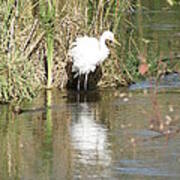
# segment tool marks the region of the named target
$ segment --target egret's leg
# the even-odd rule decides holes
[[[80,91],[80,83],[81,75],[78,75],[77,90]]]
[[[86,92],[87,88],[88,78],[88,73],[85,74],[84,85],[84,89]]]

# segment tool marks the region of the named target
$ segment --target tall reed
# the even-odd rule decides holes
[[[31,99],[37,92],[38,87],[45,87],[47,88],[56,87],[65,88],[67,83],[67,71],[66,66],[69,60],[68,53],[68,49],[77,36],[86,35],[94,36],[98,38],[103,31],[108,29],[114,32],[115,36],[121,43],[123,47],[117,48],[111,47],[111,55],[108,60],[102,66],[103,75],[99,85],[102,86],[110,86],[127,85],[135,81],[141,77],[138,71],[139,62],[138,55],[141,53],[137,44],[136,39],[138,33],[137,29],[133,25],[133,12],[138,2],[137,0],[113,0],[109,1],[105,0],[54,0],[10,0],[6,1],[0,0],[0,76],[0,101],[9,101],[13,99]],[[150,60],[153,67],[158,67],[158,63]],[[156,72],[149,68],[154,74]]]
[[[40,16],[40,20],[41,18],[42,25],[45,29],[46,33],[47,55],[47,87],[48,89],[51,88],[52,80],[52,74],[53,60],[54,42],[54,28],[55,16],[56,4],[56,0],[51,1],[49,0],[47,2],[42,0],[39,0]]]
[[[1,28],[1,34],[0,39],[2,43],[1,46],[2,55],[1,62],[3,58],[8,66],[9,67],[2,66],[3,62],[1,65],[3,74],[1,72],[2,79],[6,79],[5,72],[7,67],[8,76],[8,81],[1,80],[1,84],[3,81],[7,86],[1,86],[1,99],[7,100],[15,97],[20,98],[27,97],[29,99],[35,90],[35,86],[43,86],[45,79],[47,88],[56,87],[65,87],[67,82],[66,69],[65,69],[68,59],[68,52],[69,46],[75,38],[79,35],[87,34],[95,36],[99,36],[105,29],[110,29],[119,37],[119,28],[124,20],[126,9],[128,9],[128,3],[124,0],[119,1],[115,0],[110,1],[102,0],[91,1],[87,0],[79,0],[73,1],[69,0],[60,2],[56,0],[51,1],[37,0],[20,1],[18,0],[12,0],[10,1],[2,1],[0,7],[4,13],[4,14],[0,12],[3,24],[3,28]],[[119,72],[118,59],[116,56],[116,65],[113,61],[107,61],[110,63],[105,64],[103,81],[105,82],[117,81],[118,78],[121,83],[123,79],[122,76],[118,76]],[[20,67],[16,65],[16,61],[22,61],[22,67],[25,71],[18,72]],[[22,85],[14,88],[19,79],[23,81]],[[16,89],[16,93],[11,90],[11,94],[8,89]],[[12,81],[15,77],[13,72],[17,73],[16,79]],[[21,93],[22,89],[26,89],[24,93]],[[113,79],[109,81],[108,77]],[[6,6],[6,10],[2,9]],[[29,22],[29,26],[27,26],[27,22]],[[35,76],[37,80],[33,80]],[[111,77],[110,74],[114,74]],[[22,97],[21,94],[25,94]]]
[[[19,22],[22,18],[20,14],[22,11],[21,7],[23,3],[22,1],[15,0],[13,1],[3,1],[0,7],[1,11],[0,16],[3,23],[1,24],[0,29],[0,35],[1,33],[0,40],[1,41],[0,52],[0,101],[6,102],[26,99],[30,99],[29,100],[37,94],[39,86],[39,80],[36,73],[37,72],[35,64],[29,59],[30,55],[32,51],[27,52],[23,50],[23,44],[21,40],[21,33],[19,29]],[[27,43],[27,47],[29,46]]]

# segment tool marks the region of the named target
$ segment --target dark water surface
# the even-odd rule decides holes
[[[142,41],[142,39],[150,40],[150,44],[153,46],[154,52],[156,55],[159,51],[162,57],[170,57],[178,55],[179,57],[180,41],[180,5],[172,6],[174,7],[169,6],[166,2],[166,0],[144,0],[139,2],[141,2],[141,8],[139,8],[135,11],[136,17],[136,25],[140,41]],[[141,48],[142,51],[144,47],[144,43]]]
[[[104,91],[96,91],[87,93],[65,92],[63,93],[58,91],[48,95],[52,102],[46,100],[44,94],[32,103],[24,105],[25,112],[18,114],[11,113],[9,106],[0,106],[0,179],[26,179],[30,180],[49,179],[65,180],[70,179],[144,179],[180,179],[180,136],[179,132],[180,124],[180,93],[161,92],[155,97],[150,93],[140,93],[123,90],[108,90]],[[158,120],[159,118],[164,126],[161,132],[159,129]],[[48,103],[51,104],[51,108],[46,107]],[[170,135],[164,135],[168,130]]]

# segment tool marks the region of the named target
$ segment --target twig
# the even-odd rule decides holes
[[[19,0],[15,0],[14,4],[15,8],[15,17],[18,18],[19,14],[19,9],[18,8],[19,4]]]
[[[38,19],[35,19],[35,20],[32,26],[31,30],[27,39],[22,50],[23,51],[25,51],[30,43],[36,29],[38,24]]]
[[[10,33],[10,38],[8,44],[8,55],[10,59],[12,52],[12,51],[14,47],[14,40],[15,26],[15,18],[14,16],[11,22]]]
[[[10,58],[11,55],[13,50],[15,50],[15,45],[14,41],[15,35],[15,23],[16,19],[18,16],[18,2],[20,1],[16,0],[14,2],[14,4],[11,8],[7,19],[6,22],[7,25],[10,20],[13,13],[14,8],[15,10],[15,16],[13,16],[10,24],[10,33],[9,37],[10,36],[7,43],[7,47],[8,57]],[[5,35],[6,36],[8,31],[7,31]]]
[[[27,54],[26,54],[25,58],[29,58],[34,50],[35,50],[38,45],[41,41],[45,34],[45,32],[42,32],[39,36],[36,41],[31,47]]]
[[[14,6],[11,6],[8,16],[5,22],[5,24],[8,24],[10,20],[13,13]]]

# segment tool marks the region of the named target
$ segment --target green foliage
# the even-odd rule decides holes
[[[42,25],[48,32],[49,33],[53,33],[54,22],[55,18],[55,6],[54,1],[51,2],[50,0],[46,1],[42,0],[39,0],[39,6],[40,12],[39,12],[41,23],[42,21]]]
[[[46,88],[61,86],[61,83],[52,84],[60,80],[64,87],[67,80],[65,65],[69,59],[67,54],[70,45],[78,35],[88,34],[98,37],[103,31],[108,29],[114,32],[115,36],[121,43],[121,47],[112,48],[110,59],[102,65],[103,71],[103,76],[100,84],[110,86],[127,85],[150,76],[158,76],[171,67],[172,63],[168,62],[162,62],[159,54],[153,52],[153,49],[144,49],[140,49],[137,37],[142,41],[143,36],[133,25],[134,14],[132,12],[137,6],[141,11],[140,1],[132,0],[113,0],[109,1],[105,0],[64,0],[60,1],[54,0],[18,0],[12,0],[4,1],[0,0],[0,101],[8,102],[14,100],[30,99],[36,95],[38,87],[44,87],[46,82]],[[139,72],[138,68],[141,62],[139,57],[142,53],[145,57],[145,61],[148,65],[149,69],[147,74],[143,77]],[[174,5],[178,1],[172,0],[166,0],[170,5]],[[144,47],[143,41],[141,46]]]
[[[45,27],[46,33],[47,52],[47,88],[51,88],[52,80],[52,75],[53,59],[54,41],[53,39],[55,18],[55,1],[52,1],[48,0],[47,2],[42,0],[39,0],[40,12],[40,17],[42,24],[43,27]]]
[[[25,99],[32,100],[30,99],[36,95],[37,95],[38,90],[38,86],[36,80],[37,80],[35,76],[35,68],[36,67],[32,66],[32,62],[27,59],[25,59],[20,55],[18,51],[16,51],[14,55],[9,59],[6,53],[1,53],[0,66],[0,100],[4,102],[13,101],[20,101]]]
[[[1,43],[0,50],[0,101],[2,102],[17,101],[21,101],[25,99],[30,100],[37,94],[39,87],[39,79],[36,72],[37,72],[35,64],[32,62],[20,48],[18,44],[20,39],[19,40],[17,36],[20,30],[16,28],[18,22],[19,4],[14,1],[2,2],[7,5],[3,10],[4,14],[1,16],[3,24],[0,28],[0,35],[1,33],[0,39]]]
[[[47,67],[48,71],[47,86],[47,88],[51,88],[52,78],[52,73],[53,59],[54,43],[53,36],[52,38],[51,34],[48,34],[47,37],[47,65],[48,69]]]
[[[130,84],[132,80],[134,83],[135,82],[139,80],[140,79],[140,75],[138,69],[139,63],[139,59],[137,57],[135,52],[129,52],[127,55],[125,65],[126,63],[126,67],[132,78],[132,79],[130,77],[129,82]],[[124,71],[126,77],[127,76],[128,76],[126,71]]]

